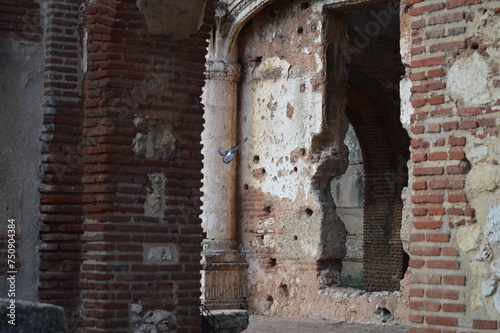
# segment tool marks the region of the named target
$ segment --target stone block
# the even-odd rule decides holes
[[[63,308],[53,305],[41,303],[36,303],[20,300],[15,300],[15,303],[11,303],[12,299],[0,299],[0,323],[1,331],[7,333],[25,333],[42,332],[63,333],[66,331],[65,322],[65,316]]]

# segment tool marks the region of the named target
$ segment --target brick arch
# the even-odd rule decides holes
[[[399,110],[396,103],[389,98],[378,85],[360,73],[350,73],[350,87],[347,92],[347,103],[346,114],[354,129],[359,140],[363,156],[365,175],[364,208],[364,238],[363,242],[364,254],[364,288],[369,291],[392,290],[399,290],[399,283],[404,273],[406,266],[407,257],[402,248],[400,234],[403,204],[401,197],[401,191],[408,183],[406,162],[409,157],[409,138],[398,120]]]

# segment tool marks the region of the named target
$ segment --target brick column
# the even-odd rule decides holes
[[[237,92],[240,75],[240,65],[234,62],[214,61],[208,61],[207,67],[203,101],[205,108],[205,127],[202,137],[204,161],[203,175],[204,173],[202,222],[206,237],[203,243],[202,276],[202,286],[204,303],[212,308],[239,308],[244,307],[243,275],[246,265],[243,255],[238,251],[237,232],[237,223],[235,210],[236,190],[236,173],[237,157],[230,164],[225,164],[218,152],[218,148],[227,149],[237,144],[238,140],[236,131],[237,99]]]

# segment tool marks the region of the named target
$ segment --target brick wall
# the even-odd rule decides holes
[[[9,38],[22,40],[26,40],[34,42],[40,42],[42,30],[40,19],[40,6],[39,1],[31,0],[24,1],[2,0],[0,3],[0,38]]]
[[[409,306],[411,310],[410,319],[412,326],[409,333],[497,331],[499,317],[492,307],[473,309],[476,300],[471,294],[477,279],[471,267],[476,259],[469,259],[466,253],[461,250],[457,236],[460,228],[466,228],[478,222],[466,189],[467,174],[476,164],[467,158],[473,147],[487,136],[498,137],[498,113],[493,106],[499,102],[494,99],[476,101],[453,93],[450,70],[455,62],[477,53],[492,67],[492,75],[486,79],[492,97],[498,81],[498,60],[488,54],[499,47],[485,37],[486,28],[478,28],[477,23],[488,13],[498,16],[498,2],[475,0],[471,1],[463,0],[433,1],[409,0],[406,9],[411,17],[411,69],[409,77],[413,83],[411,101],[414,108],[411,127],[411,158],[414,164],[412,188],[414,193],[411,199],[413,204],[414,228],[410,236],[411,245],[410,254],[411,281]],[[478,70],[472,78],[463,72],[464,83],[470,80],[470,87],[477,86],[482,74]]]
[[[144,19],[137,9],[136,1],[95,1],[84,7],[82,0],[47,2],[45,40],[46,54],[42,176],[40,270],[39,296],[41,301],[60,305],[66,309],[69,331],[102,332],[106,330],[127,331],[142,320],[142,316],[155,312],[167,316],[179,332],[195,332],[199,330],[200,260],[202,233],[199,217],[201,174],[200,134],[203,128],[202,107],[200,100],[207,43],[215,5],[213,1],[206,5],[204,22],[198,33],[183,41],[175,41],[169,36],[148,34]],[[133,149],[140,135],[149,137],[155,148],[163,148],[168,151],[145,152]],[[154,257],[153,249],[167,251],[168,262],[158,262],[164,257]]]
[[[45,54],[44,83],[44,92],[45,102],[43,108],[44,115],[42,133],[42,158],[40,196],[40,218],[42,223],[40,227],[41,244],[39,248],[40,264],[39,298],[41,302],[52,303],[63,307],[66,311],[68,328],[72,330],[78,326],[78,308],[81,304],[79,280],[82,244],[80,238],[82,231],[81,225],[83,209],[81,202],[81,195],[83,188],[81,182],[82,172],[80,143],[81,137],[82,113],[81,68],[82,42],[80,37],[82,18],[79,13],[79,7],[84,1],[61,1],[46,2],[44,33]]]
[[[127,331],[151,313],[174,314],[177,332],[193,332],[199,330],[200,264],[202,232],[200,219],[201,153],[200,135],[203,128],[202,107],[200,103],[201,89],[204,83],[204,62],[211,21],[206,20],[198,33],[188,39],[176,42],[169,36],[148,34],[144,18],[137,10],[136,1],[95,1],[87,8],[86,31],[88,35],[88,64],[86,77],[82,151],[84,168],[83,185],[85,259],[82,268],[81,280],[83,307],[82,317],[87,332],[101,332],[107,329]],[[151,254],[158,249],[168,251],[167,260],[155,258]],[[159,212],[152,205],[151,193],[159,197]],[[213,16],[214,3],[210,2],[206,10],[208,17]]]

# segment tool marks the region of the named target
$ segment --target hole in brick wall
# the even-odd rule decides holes
[[[279,288],[280,292],[280,293],[283,297],[288,298],[289,296],[289,292],[287,284],[280,284]]]
[[[382,322],[384,323],[389,322],[393,320],[393,316],[391,312],[391,311],[384,307],[378,307],[375,313],[380,317],[382,318]]]
[[[266,170],[263,168],[262,167],[261,173],[264,174],[266,173]]]
[[[309,2],[303,2],[302,4],[301,2],[301,7],[302,9],[306,9],[309,8],[310,4]]]
[[[248,184],[244,184],[244,190],[249,190],[249,185]]]
[[[294,167],[293,171],[296,172],[298,171],[298,168],[296,167]]]
[[[260,157],[257,155],[256,154],[253,158],[253,162],[256,164],[258,164],[260,161]]]
[[[299,238],[295,235],[293,237],[294,242],[295,241]]]
[[[268,214],[272,213],[271,212],[271,206],[267,206],[265,207],[264,208],[264,212]]]
[[[269,266],[271,267],[275,267],[277,263],[277,259],[275,258],[270,258],[269,261]]]
[[[311,208],[306,208],[304,212],[309,216],[312,216],[313,214],[313,210],[309,209]]]
[[[266,299],[268,307],[271,307],[274,302],[274,300],[272,296],[271,295],[267,295]]]
[[[298,34],[302,34],[304,29],[303,28],[301,25],[299,28],[298,26],[297,32]]]
[[[261,56],[257,56],[259,57],[255,57],[254,60],[255,64],[257,64],[257,65],[262,63],[262,61],[263,57]]]
[[[402,190],[408,184],[406,163],[409,158],[409,137],[399,118],[400,110],[399,89],[400,78],[404,71],[400,53],[399,15],[394,11],[387,18],[386,24],[374,23],[372,16],[387,12],[387,5],[351,11],[340,23],[346,24],[348,50],[349,58],[345,58],[345,71],[349,73],[345,93],[347,101],[345,112],[354,133],[346,144],[350,149],[349,165],[343,180],[338,179],[331,187],[338,215],[346,224],[348,244],[357,244],[347,248],[348,254],[342,263],[342,279],[349,274],[352,281],[362,280],[363,289],[370,291],[391,291],[400,289],[400,283],[407,266],[400,235],[403,204],[401,197]],[[343,71],[334,63],[339,63],[336,53],[329,57],[333,71]],[[376,311],[382,316],[390,316],[387,309],[383,308]],[[352,217],[356,211],[356,226],[348,216]],[[354,140],[358,141],[355,149],[353,144]],[[363,248],[363,251],[355,252],[357,248]]]

